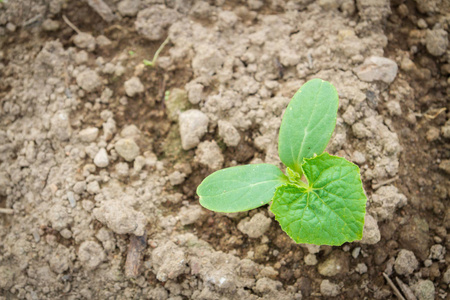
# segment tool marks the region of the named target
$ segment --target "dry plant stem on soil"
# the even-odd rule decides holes
[[[375,190],[387,184],[389,184],[399,179],[399,177],[397,176],[394,177],[385,181],[383,181],[379,183],[372,185],[372,188]]]
[[[65,15],[62,15],[62,17],[65,23],[71,28],[78,34],[80,34],[83,32],[77,28]]]
[[[147,235],[144,232],[144,236],[139,236],[131,235],[129,245],[125,267],[125,276],[128,278],[134,278],[138,277],[140,268],[142,264],[143,253],[147,246],[146,239]]]
[[[425,118],[430,119],[428,120],[432,120],[436,118],[437,116],[446,111],[446,108],[442,108],[438,109],[435,113],[431,114],[427,113],[424,114]]]
[[[410,288],[397,277],[395,278],[398,285],[405,296],[406,299],[409,300],[417,300],[416,296],[414,294]]]
[[[383,273],[383,275],[386,280],[393,290],[395,295],[401,300],[406,300],[398,289],[393,282],[386,273]]]
[[[14,213],[13,209],[4,208],[0,208],[0,213],[3,214],[12,214]]]

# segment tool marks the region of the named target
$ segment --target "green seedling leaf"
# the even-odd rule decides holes
[[[338,105],[338,95],[336,90],[332,84],[326,81],[319,79],[314,79],[304,84],[294,96],[290,102],[284,114],[280,129],[278,149],[281,161],[289,168],[300,174],[302,173],[301,166],[303,162],[303,158],[310,158],[323,152],[329,141],[334,130],[336,122]]]
[[[277,187],[288,182],[287,178],[276,166],[268,164],[253,164],[228,168],[217,171],[205,178],[201,184],[197,187],[197,193],[200,198],[200,204],[204,207],[213,211],[220,212],[236,212],[245,211],[259,207],[268,203],[272,198]]]
[[[337,245],[361,239],[363,230],[365,210],[367,200],[361,183],[359,168],[352,163],[341,157],[331,156],[327,152],[313,158],[305,159],[301,167],[308,182],[308,187],[301,187],[297,185],[289,184],[278,187],[273,198],[271,209],[284,231],[298,243],[305,243],[321,245]]]

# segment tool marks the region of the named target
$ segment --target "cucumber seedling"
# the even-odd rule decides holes
[[[286,167],[286,174],[272,164],[252,164],[222,169],[211,174],[198,186],[197,191],[202,206],[212,211],[229,213],[245,211],[259,207],[272,201],[270,209],[283,230],[296,242],[320,245],[341,245],[346,242],[358,240],[362,238],[367,199],[362,185],[359,167],[344,158],[330,155],[324,151],[330,139],[336,124],[338,105],[338,93],[331,83],[318,79],[313,79],[304,84],[296,93],[288,105],[283,117],[279,133],[278,150],[280,159]]]
[[[152,60],[151,61],[146,59],[143,60],[143,64],[150,67],[154,67],[158,58],[160,53],[169,41],[169,37],[168,36],[156,51],[154,55]]]

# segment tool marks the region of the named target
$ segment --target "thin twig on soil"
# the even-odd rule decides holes
[[[387,274],[383,272],[383,275],[386,280],[393,290],[395,295],[396,295],[398,299],[402,300],[406,300],[401,293],[397,288],[390,278],[389,278]]]
[[[417,299],[409,287],[404,283],[397,277],[395,278],[398,285],[405,296],[407,300],[417,300]]]
[[[0,213],[3,214],[13,214],[14,212],[14,210],[13,209],[5,208],[0,208]]]
[[[372,185],[372,188],[375,190],[379,188],[380,187],[393,182],[399,179],[399,178],[400,177],[396,176],[392,178],[382,182]]]
[[[35,25],[42,19],[42,15],[41,14],[37,14],[39,15],[34,16],[31,18],[25,21],[22,26],[25,27],[30,27]]]
[[[125,276],[128,278],[137,278],[139,274],[139,270],[142,264],[143,253],[147,246],[146,239],[147,235],[145,232],[144,235],[139,237],[134,235],[130,235],[130,241],[128,250],[127,257],[125,264]]]
[[[78,34],[80,34],[83,32],[77,28],[65,15],[62,15],[62,17],[65,23]]]

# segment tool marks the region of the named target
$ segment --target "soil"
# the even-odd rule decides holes
[[[19,1],[4,0],[0,5],[0,241],[0,299],[397,299],[400,292],[407,299],[450,299],[450,176],[450,52],[448,37],[450,22],[450,2],[442,1],[295,0],[179,1],[124,0],[70,1],[59,0]],[[277,152],[277,136],[283,111],[293,94],[305,81],[318,77],[333,83],[339,92],[340,102],[337,127],[326,151],[343,156],[359,165],[368,200],[366,225],[363,240],[336,247],[295,244],[281,229],[266,205],[250,212],[220,215],[200,207],[195,192],[200,181],[219,168],[264,161],[282,167]],[[141,63],[151,59],[166,38],[170,39],[152,68]],[[383,67],[366,64],[370,57],[390,59]],[[189,110],[200,118],[181,122],[179,116]]]

